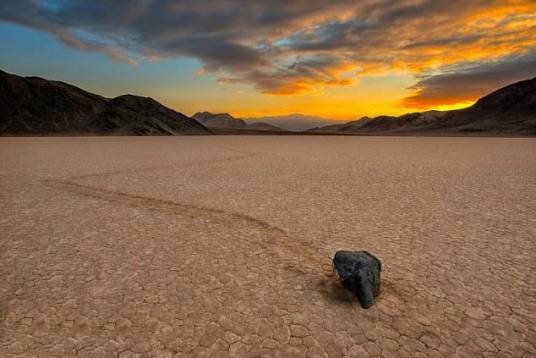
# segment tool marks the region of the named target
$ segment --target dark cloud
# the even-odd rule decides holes
[[[113,59],[134,63],[144,60],[185,56],[197,58],[204,64],[204,69],[217,74],[223,82],[249,83],[266,93],[287,94],[311,91],[327,86],[340,86],[352,83],[351,71],[358,67],[362,73],[401,70],[418,74],[433,67],[439,58],[446,64],[461,62],[472,46],[486,49],[468,59],[475,60],[525,51],[536,44],[536,24],[532,23],[536,6],[530,1],[464,0],[441,1],[431,0],[247,0],[1,0],[0,5],[0,21],[11,22],[50,33],[68,46],[83,50],[104,52]]]
[[[411,88],[417,90],[417,94],[405,99],[405,106],[411,107],[424,108],[439,104],[451,104],[476,100],[483,95],[499,88],[517,81],[528,79],[536,76],[536,51],[531,51],[522,55],[508,56],[492,62],[458,64],[450,68],[444,69],[443,73],[424,77]]]
[[[471,10],[475,6],[486,2],[476,0],[468,6],[465,1],[456,0],[448,1],[423,1],[419,2],[407,1],[386,1],[363,3],[355,8],[355,13],[351,18],[340,21],[333,21],[322,24],[311,30],[309,29],[293,34],[289,39],[289,47],[298,50],[316,50],[351,49],[376,46],[384,47],[386,43],[390,43],[392,49],[398,49],[397,40],[400,40],[400,36],[392,36],[393,42],[390,42],[386,35],[390,35],[393,30],[400,35],[417,23],[419,29],[425,30],[430,24],[439,20],[445,14],[451,15],[455,10],[460,15]],[[417,39],[421,34],[412,32],[413,37],[407,37],[409,41]]]
[[[345,60],[337,56],[321,55],[314,56],[299,57],[287,66],[258,68],[238,73],[234,76],[221,78],[220,81],[230,83],[253,83],[258,90],[265,93],[278,94],[291,94],[311,92],[315,87],[328,86],[344,86],[353,83],[353,79],[342,76],[339,73],[351,69],[351,65],[343,61]]]

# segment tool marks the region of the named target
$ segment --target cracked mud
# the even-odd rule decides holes
[[[414,357],[536,357],[536,217],[536,140],[528,139],[471,138],[183,137],[175,138],[0,138],[0,357],[210,357],[214,356],[319,357]],[[382,291],[374,307],[362,310],[353,295],[337,285],[331,276],[331,255],[339,249],[370,250],[383,259]]]

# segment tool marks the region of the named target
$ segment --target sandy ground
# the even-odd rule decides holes
[[[223,356],[314,357],[363,356],[468,357],[489,356],[536,357],[536,139],[504,138],[256,137],[221,137],[129,138],[0,138],[0,357],[160,357]],[[374,308],[362,310],[353,297],[335,283],[329,268],[330,258],[337,249],[368,249],[383,259],[382,292]]]

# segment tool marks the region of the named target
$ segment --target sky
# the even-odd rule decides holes
[[[391,115],[434,109],[442,110],[466,107],[482,96],[502,86],[521,80],[536,77],[536,1],[444,0],[137,0],[1,0],[0,5],[0,69],[20,75],[34,75],[71,83],[89,91],[110,97],[128,93],[152,97],[175,110],[191,115],[198,111],[227,112],[239,117],[248,117],[301,113],[335,119],[355,119],[362,116]]]

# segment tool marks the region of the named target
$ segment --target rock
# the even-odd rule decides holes
[[[362,307],[369,308],[374,304],[374,300],[378,295],[380,291],[380,284],[381,262],[378,258],[366,251],[338,251],[333,260],[333,266],[335,271],[341,280],[344,287],[350,290],[356,294]]]

